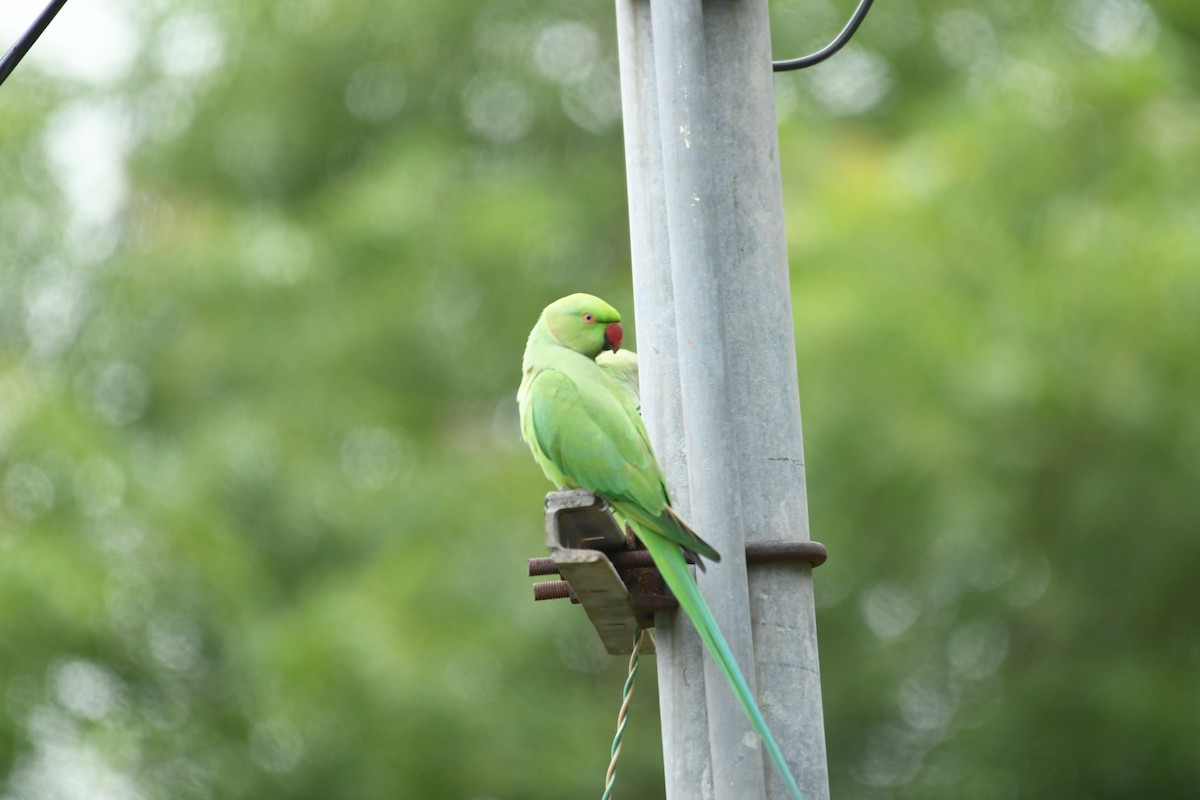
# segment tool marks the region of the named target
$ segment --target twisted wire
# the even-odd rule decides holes
[[[610,800],[615,780],[617,763],[621,750],[624,731],[628,720],[628,710],[635,686],[635,681],[640,659],[640,652],[646,633],[645,629],[639,628],[635,635],[634,644],[629,661],[628,674],[622,693],[622,702],[618,713],[617,728],[610,750],[610,760],[605,778],[605,787],[600,800]]]

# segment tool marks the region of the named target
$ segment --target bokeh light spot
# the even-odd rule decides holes
[[[92,396],[93,406],[98,415],[108,423],[118,426],[128,425],[141,417],[149,403],[150,391],[149,379],[140,368],[128,362],[118,361],[108,364],[99,370],[92,385]]]
[[[158,35],[156,52],[159,65],[167,75],[177,78],[197,78],[208,74],[222,63],[224,51],[224,38],[219,28],[209,16],[201,12],[190,11],[171,15]]]
[[[882,56],[852,45],[846,47],[838,56],[835,67],[830,69],[817,68],[812,75],[810,87],[816,100],[829,112],[838,116],[847,116],[865,113],[878,105],[890,91],[893,81],[891,68]]]
[[[54,484],[49,475],[39,466],[26,462],[18,462],[9,468],[4,478],[4,488],[8,509],[15,517],[27,521],[31,521],[45,514],[54,506],[56,498]]]
[[[868,590],[862,601],[862,612],[867,625],[874,634],[881,639],[894,639],[905,633],[918,619],[921,609],[919,603],[912,594],[894,585],[887,583],[880,583]]]
[[[400,72],[395,65],[387,62],[372,62],[359,67],[352,75],[347,85],[344,98],[346,106],[352,115],[365,122],[380,123],[395,117],[402,109],[407,98],[407,89]]]
[[[83,461],[76,469],[74,477],[74,493],[77,500],[86,513],[92,516],[100,516],[111,512],[120,507],[126,487],[126,480],[123,472],[113,461],[99,456],[94,456]]]
[[[1141,55],[1152,49],[1157,41],[1159,28],[1157,18],[1151,8],[1140,0],[1078,0],[1069,10],[1068,23],[1073,32],[1086,44],[1099,52],[1112,57],[1127,58]]]
[[[68,711],[77,717],[93,721],[104,719],[118,709],[123,701],[123,688],[114,674],[105,667],[84,659],[75,659],[56,665],[52,670],[52,684],[59,703]]]
[[[50,263],[32,272],[27,279],[24,292],[25,332],[31,351],[41,358],[55,358],[64,353],[73,342],[85,318],[86,304],[86,291],[79,274],[56,263]]]
[[[463,93],[463,108],[468,128],[475,134],[487,140],[497,143],[513,142],[523,137],[531,128],[533,115],[533,105],[526,88],[512,80],[483,75],[471,79]]]
[[[937,17],[934,27],[934,40],[940,55],[951,65],[962,70],[975,71],[990,66],[996,61],[998,46],[995,32],[989,19],[977,11],[961,8],[947,10]]]
[[[372,491],[378,491],[392,482],[397,476],[403,464],[405,449],[398,437],[384,427],[363,427],[351,431],[344,439],[341,448],[341,459],[343,472],[351,483]]]
[[[597,61],[599,49],[599,38],[591,28],[580,22],[565,21],[546,26],[539,34],[533,47],[533,61],[538,71],[549,80],[564,85],[578,83],[588,76]]]
[[[1009,644],[1009,635],[1006,627],[1000,621],[977,621],[959,627],[952,633],[947,648],[948,661],[952,670],[957,674],[966,678],[977,679],[990,675],[999,668],[1007,656]]]

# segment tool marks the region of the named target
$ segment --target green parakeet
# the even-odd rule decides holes
[[[718,552],[700,537],[672,510],[663,474],[656,459],[637,408],[635,360],[632,384],[628,383],[630,362],[597,364],[598,356],[607,351],[619,351],[623,334],[618,311],[602,300],[588,294],[574,294],[547,305],[531,332],[523,358],[523,376],[518,395],[522,435],[545,474],[560,489],[583,488],[607,499],[618,516],[628,523],[655,562],[671,590],[728,681],[745,714],[763,742],[793,797],[803,797],[715,620],[688,569],[684,552],[718,561]]]
[[[634,405],[640,413],[640,393],[637,354],[628,350],[611,350],[603,352],[596,358],[596,362],[606,374],[611,379],[617,383],[619,388],[630,396]]]

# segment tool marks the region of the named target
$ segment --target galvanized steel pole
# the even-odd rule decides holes
[[[643,414],[680,509],[724,557],[698,578],[702,589],[757,695],[768,722],[809,800],[829,797],[810,568],[802,564],[756,565],[746,574],[745,542],[808,539],[807,507],[766,4],[765,0],[673,1],[617,0],[617,11]],[[761,750],[724,680],[682,615],[658,614],[658,662],[668,798],[739,800],[785,797],[782,783],[764,763]]]
[[[649,0],[620,0],[616,3],[627,174],[641,401],[644,420],[680,513],[690,519],[686,448],[684,439],[671,267],[653,43]],[[712,796],[702,644],[685,616],[673,612],[656,615],[656,646],[665,772],[668,800]]]

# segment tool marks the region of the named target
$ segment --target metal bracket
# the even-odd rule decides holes
[[[678,606],[648,552],[641,548],[634,537],[621,529],[606,500],[584,489],[548,493],[545,504],[548,557],[528,559],[529,576],[561,575],[562,579],[534,583],[534,601],[567,598],[582,606],[610,654],[629,654],[637,628],[653,628],[655,612]],[[827,561],[827,549],[819,542],[799,541],[795,542],[756,542],[746,545],[746,563],[803,561],[814,567]],[[654,653],[652,642],[643,645],[642,653]]]
[[[652,626],[652,620],[634,611],[629,589],[604,551],[623,550],[632,545],[609,508],[607,501],[584,489],[548,493],[545,503],[547,542],[550,558],[534,560],[550,563],[541,566],[549,571],[538,574],[559,574],[565,579],[557,583],[558,596],[570,596],[573,602],[581,604],[609,653],[630,653],[637,629]],[[653,652],[653,647],[643,647],[643,652]],[[538,583],[535,587],[535,600],[538,596]]]

